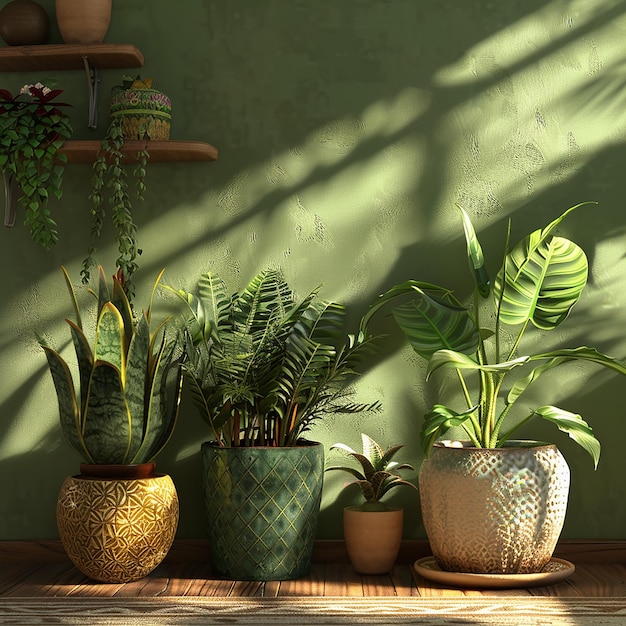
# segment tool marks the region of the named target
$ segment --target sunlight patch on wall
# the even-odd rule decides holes
[[[626,20],[626,7],[579,0],[566,4],[553,2],[488,37],[468,50],[459,61],[443,68],[433,76],[434,102],[451,99],[456,103],[440,118],[441,140],[449,151],[445,166],[452,183],[447,190],[447,202],[460,202],[480,219],[489,220],[508,213],[533,196],[570,179],[601,152],[626,140],[626,96],[621,86],[626,62],[622,43]],[[455,229],[449,213],[441,216],[438,226],[443,229]]]

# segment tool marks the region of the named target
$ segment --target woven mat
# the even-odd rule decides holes
[[[387,624],[462,625],[569,626],[620,626],[626,624],[626,600],[622,598],[556,598],[524,596],[520,597],[500,597],[431,598],[373,597],[366,598],[354,597],[290,597],[268,598],[247,597],[229,598],[206,597],[158,598],[0,598],[0,624],[24,625],[63,624],[87,626],[148,626],[181,625],[221,626],[225,624],[246,625],[330,626],[352,624]]]

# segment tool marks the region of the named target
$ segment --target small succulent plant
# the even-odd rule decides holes
[[[381,502],[381,498],[393,488],[403,485],[418,489],[414,484],[402,478],[399,471],[404,469],[414,471],[413,467],[406,463],[401,464],[392,459],[404,445],[393,445],[384,450],[379,444],[367,435],[362,432],[362,453],[357,452],[345,444],[337,443],[331,446],[330,450],[342,450],[354,458],[361,465],[361,470],[348,466],[330,466],[325,471],[339,470],[347,472],[357,479],[352,484],[358,484],[365,502],[360,505],[361,510],[378,511],[388,510],[388,506]]]

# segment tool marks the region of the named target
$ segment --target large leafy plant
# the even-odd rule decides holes
[[[84,328],[76,294],[66,270],[62,268],[74,309],[76,321],[67,320],[77,359],[80,388],[77,394],[70,368],[58,352],[42,342],[58,397],[61,427],[67,441],[88,463],[105,464],[133,464],[153,461],[170,439],[177,420],[183,373],[178,362],[176,342],[167,338],[165,332],[167,320],[162,321],[151,333],[152,300],[163,272],[158,277],[153,288],[149,308],[135,318],[119,277],[114,277],[111,289],[108,285],[102,267],[99,267],[99,287],[96,295],[98,302],[95,335],[92,350]],[[167,396],[171,382],[171,397]]]
[[[327,467],[326,471],[338,470],[348,473],[356,479],[351,484],[358,484],[364,502],[358,507],[365,511],[386,511],[390,508],[380,500],[392,489],[401,486],[407,486],[417,489],[414,484],[402,478],[401,470],[415,471],[413,467],[407,463],[402,464],[393,460],[403,445],[393,445],[384,450],[380,445],[365,433],[361,433],[362,445],[362,452],[357,452],[347,445],[340,443],[333,444],[330,449],[343,451],[356,460],[359,465],[360,469],[347,465]]]
[[[195,292],[168,288],[184,301],[186,310],[181,326],[184,337],[184,372],[194,403],[209,426],[212,437],[221,446],[293,446],[315,421],[330,413],[349,413],[378,409],[378,403],[362,404],[352,402],[347,386],[357,375],[357,368],[374,340],[364,332],[354,336],[341,337],[346,311],[341,304],[320,300],[316,289],[299,302],[278,270],[260,272],[240,293],[228,294],[226,286],[216,274],[206,273],[199,278]]]
[[[534,408],[522,419],[511,425],[506,421],[507,415],[520,398],[543,374],[566,363],[577,360],[599,364],[625,375],[626,368],[621,362],[590,347],[564,348],[533,354],[524,354],[522,338],[531,325],[541,331],[552,331],[563,323],[580,297],[587,282],[588,264],[586,253],[575,243],[554,233],[567,214],[583,205],[577,205],[567,210],[544,228],[534,231],[510,249],[509,244],[510,224],[507,232],[504,258],[493,283],[489,280],[482,249],[468,214],[461,208],[469,263],[474,284],[473,302],[467,307],[446,288],[426,282],[411,280],[393,287],[381,295],[371,307],[363,322],[367,324],[372,315],[389,303],[411,294],[413,298],[393,309],[393,316],[416,353],[428,361],[426,379],[438,370],[451,370],[456,373],[466,406],[458,410],[436,403],[425,417],[421,433],[422,448],[427,455],[433,444],[452,427],[461,427],[475,447],[501,447],[524,424],[537,416],[554,424],[588,452],[597,466],[600,454],[600,444],[588,423],[578,414],[550,405]],[[505,341],[503,326],[518,328],[512,341]],[[475,396],[466,377],[476,373],[478,380],[478,391]],[[508,386],[509,374],[520,372],[524,366],[528,372],[517,374]]]
[[[62,176],[67,157],[59,152],[63,144],[72,134],[72,127],[69,118],[60,107],[68,107],[67,103],[56,102],[55,98],[63,92],[58,89],[52,89],[40,83],[23,86],[15,97],[8,90],[0,89],[0,169],[3,173],[7,211],[6,225],[12,226],[15,220],[15,208],[12,187],[17,186],[21,191],[18,202],[25,210],[24,224],[29,228],[32,239],[46,249],[58,241],[57,225],[48,208],[48,201],[51,195],[61,198],[62,194]]]

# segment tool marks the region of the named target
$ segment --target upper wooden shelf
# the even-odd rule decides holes
[[[140,50],[132,44],[60,44],[0,47],[0,72],[13,72],[43,70],[75,70],[84,68],[84,58],[86,57],[90,65],[99,69],[117,69],[143,67],[144,57]]]
[[[218,150],[210,144],[198,141],[185,141],[170,140],[166,141],[125,141],[123,152],[129,161],[134,161],[139,150],[146,148],[150,155],[149,162],[214,161],[218,156]],[[101,146],[100,140],[68,140],[61,149],[61,153],[67,155],[69,163],[93,163],[96,159]]]

